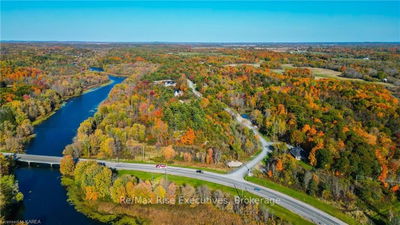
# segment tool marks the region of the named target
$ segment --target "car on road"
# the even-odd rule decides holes
[[[196,170],[196,173],[202,173],[200,174],[205,173],[201,170]]]
[[[157,163],[156,168],[166,168],[167,166],[163,164],[158,164]]]
[[[260,191],[261,189],[257,187],[255,187],[254,190],[256,191]]]

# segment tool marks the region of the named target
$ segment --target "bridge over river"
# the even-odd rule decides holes
[[[48,165],[52,167],[55,165],[59,165],[62,157],[56,156],[32,155],[34,154],[25,154],[5,153],[1,153],[4,154],[6,156],[10,157],[14,157],[15,160],[19,162],[23,162],[29,164],[27,165],[36,164]]]

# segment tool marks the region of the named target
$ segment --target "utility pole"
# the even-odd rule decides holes
[[[246,165],[248,164],[244,164],[244,165],[247,169],[247,174],[249,177],[250,172],[250,168]]]
[[[145,161],[144,156],[144,146],[142,144],[142,161],[144,162]]]
[[[165,172],[165,180],[167,183],[167,165],[166,163]]]

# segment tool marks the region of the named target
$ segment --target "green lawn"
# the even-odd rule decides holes
[[[246,180],[280,192],[302,201],[319,209],[345,222],[349,224],[359,224],[354,219],[346,215],[339,209],[335,208],[335,207],[323,202],[318,199],[307,194],[284,186],[273,182],[266,179],[264,179],[253,177],[245,177]]]
[[[400,211],[400,201],[397,201],[389,203],[384,207],[380,208],[380,210],[379,210],[382,215],[387,215],[389,214],[389,210],[392,210],[392,213],[397,213],[397,215]]]
[[[299,165],[305,169],[306,170],[310,171],[314,168],[312,166],[300,160],[298,161],[297,161]]]
[[[218,189],[224,192],[228,193],[232,195],[237,195],[239,191],[233,188],[213,183],[196,179],[186,177],[171,175],[167,175],[167,179],[179,185],[185,184],[189,184],[193,186],[206,185],[211,189]],[[305,225],[310,224],[314,224],[309,221],[294,213],[276,204],[272,205],[269,204],[265,206],[275,215],[288,221],[292,224]],[[119,175],[128,174],[133,175],[141,179],[146,180],[155,180],[160,179],[165,177],[165,174],[150,173],[146,172],[125,170],[121,170],[117,172]],[[248,192],[239,192],[246,197],[257,198],[261,198],[257,196]]]
[[[328,78],[346,81],[350,81],[363,82],[378,84],[391,87],[394,87],[394,85],[390,83],[388,83],[377,81],[367,81],[362,79],[356,78],[350,78],[341,76],[342,73],[337,71],[332,70],[323,68],[311,67],[298,67],[301,68],[306,68],[310,69],[312,73],[315,77],[315,79]],[[296,68],[291,64],[282,64],[281,67],[283,69],[272,69],[273,72],[283,74],[286,68],[287,69]]]
[[[196,170],[198,169],[210,172],[222,174],[225,174],[230,171],[229,170],[227,171],[220,169],[222,170],[218,169],[207,168],[201,167],[189,166],[179,165],[171,164],[170,166],[176,167],[187,168],[192,169],[196,169]]]

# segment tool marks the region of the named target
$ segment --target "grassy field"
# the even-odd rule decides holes
[[[305,67],[306,68],[310,69],[312,73],[315,77],[316,79],[327,78],[344,79],[350,79],[348,78],[341,77],[339,76],[343,73],[336,71],[332,70],[323,68],[319,68]]]
[[[280,192],[302,201],[319,209],[345,222],[349,224],[355,224],[353,225],[359,224],[354,219],[346,215],[339,209],[335,208],[335,207],[321,201],[316,198],[299,191],[298,191],[273,182],[265,179],[262,179],[254,177],[245,177],[246,180],[263,186]]]
[[[225,169],[216,169],[200,167],[191,166],[179,165],[173,165],[175,164],[171,165],[171,166],[184,168],[195,169],[197,170],[198,169],[206,171],[211,172],[222,174],[225,174],[231,170]]]
[[[179,176],[167,175],[167,179],[177,184],[178,185],[189,184],[193,186],[207,185],[211,189],[215,190],[218,189],[224,192],[228,193],[232,195],[238,195],[238,190],[233,188],[213,183],[196,179]],[[292,224],[305,225],[310,224],[314,224],[307,220],[278,205],[274,204],[274,205],[269,204],[265,206],[275,215],[288,221]],[[120,170],[118,173],[119,175],[128,174],[133,175],[141,179],[146,180],[157,180],[165,177],[165,174],[159,174],[137,171]],[[254,198],[261,198],[257,196],[248,192],[242,192],[240,189],[240,194],[245,197]]]
[[[228,56],[230,55],[222,54],[224,53],[214,52],[202,52],[198,51],[200,52],[182,52],[172,53],[174,54],[182,56]]]
[[[323,68],[305,67],[299,67],[302,68],[306,68],[310,69],[316,80],[326,78],[330,78],[339,80],[350,81],[365,82],[383,85],[386,86],[393,87],[394,85],[389,83],[381,82],[374,82],[363,80],[364,79],[352,78],[342,77],[341,74],[343,73],[336,71],[332,70]],[[272,69],[271,71],[282,74],[285,70],[285,69],[296,68],[291,64],[283,64],[281,65],[282,69]]]
[[[310,171],[314,168],[312,166],[306,163],[301,160],[297,161],[299,165],[305,169],[306,170]]]
[[[349,78],[340,77],[341,73],[341,72],[336,71],[328,69],[322,68],[304,67],[299,67],[301,68],[305,68],[310,69],[312,73],[315,77],[315,79],[328,78],[342,79],[346,79],[348,80]],[[286,70],[284,69],[296,68],[291,64],[283,64],[281,65],[282,69],[274,69],[271,71],[278,73],[282,73]],[[360,78],[359,80],[361,80]]]
[[[230,66],[234,67],[246,65],[251,66],[258,67],[256,68],[260,67],[260,63],[235,63],[231,64],[224,65],[226,66]]]

